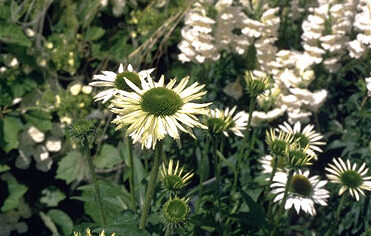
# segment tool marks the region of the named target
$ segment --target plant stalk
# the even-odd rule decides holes
[[[336,212],[335,220],[334,224],[331,224],[331,226],[327,232],[326,232],[325,236],[329,236],[334,235],[333,232],[335,228],[336,225],[340,224],[339,220],[340,218],[340,214],[343,207],[346,201],[348,194],[346,191],[342,196]]]
[[[127,135],[125,135],[126,143],[126,147],[128,159],[128,162],[130,169],[129,181],[131,198],[132,208],[132,209],[135,213],[137,209],[136,206],[136,198],[134,180],[134,170],[135,172],[134,165],[132,147],[132,142],[131,138]]]
[[[205,180],[205,169],[206,161],[208,156],[208,152],[210,144],[211,139],[209,136],[209,134],[207,134],[206,138],[206,142],[204,148],[202,157],[201,161],[200,172],[200,183],[198,197],[198,201],[196,207],[196,211],[197,213],[200,211],[201,203],[203,188],[203,183]]]
[[[149,179],[146,195],[145,201],[142,214],[141,217],[139,227],[141,230],[145,228],[148,215],[150,210],[151,202],[152,201],[155,190],[156,183],[158,175],[160,164],[160,158],[162,150],[162,142],[161,140],[157,142],[155,149],[154,161],[150,176],[150,181]]]
[[[220,190],[220,171],[221,173],[220,159],[217,154],[217,143],[216,136],[213,136],[213,157],[215,165],[214,170],[215,170],[216,182],[216,189],[218,205],[218,210],[220,215],[220,219],[218,223],[219,231],[219,232],[223,232],[222,229],[222,214],[221,209]],[[222,133],[221,135],[223,135]]]
[[[99,185],[97,179],[94,166],[92,160],[90,152],[88,146],[88,140],[85,138],[84,137],[81,141],[80,145],[83,152],[83,154],[86,158],[87,161],[94,188],[94,197],[96,205],[97,205],[101,220],[102,220],[103,225],[106,225],[106,219],[104,214],[102,202]]]
[[[241,147],[236,164],[234,173],[233,186],[232,191],[232,195],[234,194],[237,188],[237,185],[239,176],[240,166],[244,152],[245,148],[244,144],[247,143],[249,137],[251,124],[252,116],[253,111],[255,107],[256,98],[255,97],[251,97],[251,99],[249,109],[249,114],[247,127],[243,138]]]

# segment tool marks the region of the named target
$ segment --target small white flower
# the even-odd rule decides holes
[[[46,144],[45,144],[48,151],[53,152],[57,152],[61,150],[62,146],[62,141],[58,138],[53,137],[49,137],[46,142]]]
[[[93,88],[90,86],[86,85],[82,87],[81,91],[85,94],[90,94],[91,93]]]
[[[46,135],[34,126],[31,126],[27,131],[28,134],[32,139],[34,141],[37,143],[39,143],[43,141],[44,141],[45,136]]]
[[[79,94],[81,90],[82,86],[82,85],[81,83],[77,83],[73,85],[70,87],[70,90],[71,94],[75,96]]]

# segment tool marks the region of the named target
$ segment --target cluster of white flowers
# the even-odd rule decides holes
[[[311,66],[322,63],[325,68],[331,73],[336,73],[340,68],[340,60],[349,54],[350,57],[357,58],[361,57],[367,47],[371,47],[370,4],[365,0],[356,1],[346,0],[341,3],[333,1],[314,0],[303,3],[299,1],[292,1],[289,16],[297,19],[309,12],[302,24],[303,32],[301,36],[303,51],[289,50],[278,50],[274,44],[277,39],[277,31],[280,25],[280,19],[278,15],[279,8],[270,8],[264,4],[259,8],[259,1],[246,1],[242,0],[238,3],[229,0],[205,1],[195,3],[194,8],[186,15],[185,26],[182,30],[183,39],[178,46],[181,52],[178,59],[185,63],[191,61],[201,63],[208,59],[218,60],[222,51],[244,54],[250,45],[255,48],[258,67],[254,73],[268,73],[274,80],[274,88],[258,99],[261,106],[270,100],[270,108],[264,107],[265,112],[261,111],[254,111],[251,125],[256,125],[263,121],[271,121],[287,112],[290,124],[297,121],[308,122],[312,112],[316,112],[325,101],[328,93],[325,89],[311,91],[307,88],[316,76]],[[238,99],[243,93],[232,92],[229,85],[226,93]],[[350,41],[352,29],[358,33],[356,40]],[[216,10],[213,16],[207,14],[212,6]],[[255,17],[249,17],[245,12],[254,13]],[[262,13],[257,17],[256,8]]]
[[[55,153],[61,151],[62,147],[62,133],[60,127],[56,126],[51,130],[50,135],[47,135],[34,126],[31,126],[25,131],[21,133],[20,138],[19,151],[19,155],[16,160],[15,164],[17,168],[26,169],[30,166],[32,158],[33,157],[36,163],[36,168],[41,171],[45,172],[50,170],[53,163],[53,159],[50,155],[50,152]]]
[[[354,22],[353,25],[355,29],[358,33],[356,39],[348,43],[349,56],[353,58],[360,58],[366,50],[365,49],[371,47],[371,2],[367,0],[360,0],[357,6],[357,13],[354,18]]]
[[[211,34],[215,21],[207,16],[207,12],[203,6],[204,2],[196,2],[193,7],[190,11],[185,17],[185,27],[181,31],[183,39],[178,46],[182,53],[178,57],[180,61],[185,62],[194,61],[202,63],[207,59],[217,60],[221,56],[216,48],[214,43],[215,39]]]

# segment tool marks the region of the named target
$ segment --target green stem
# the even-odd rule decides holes
[[[245,148],[244,144],[247,143],[249,136],[251,124],[253,110],[255,106],[256,99],[255,97],[251,97],[251,99],[249,109],[249,114],[247,127],[243,138],[241,147],[236,164],[235,169],[233,182],[232,195],[234,194],[237,188],[237,185],[239,176],[240,166],[244,152]]]
[[[198,201],[196,207],[196,212],[198,213],[200,209],[202,196],[203,188],[203,183],[205,180],[205,166],[208,155],[208,152],[211,140],[208,134],[207,134],[206,138],[206,142],[204,148],[202,157],[201,161],[200,172],[200,183],[198,197]]]
[[[273,159],[273,167],[271,175],[269,181],[268,185],[266,186],[264,191],[264,195],[269,193],[269,189],[273,181],[274,175],[276,174],[278,165],[278,159],[274,154]],[[272,218],[271,217],[272,211],[272,202],[270,199],[268,207],[268,219]]]
[[[274,236],[276,232],[281,219],[286,202],[288,196],[288,192],[291,182],[294,172],[294,171],[292,168],[289,172],[285,188],[284,196],[283,197],[282,202],[279,209],[276,220],[274,224],[274,227],[270,234],[270,236]]]
[[[340,214],[343,207],[346,201],[348,194],[346,191],[342,196],[336,212],[335,220],[334,224],[331,224],[331,226],[327,232],[326,232],[325,236],[335,235],[333,233],[336,225],[340,224],[339,220],[340,218]]]
[[[86,158],[87,161],[94,188],[94,197],[96,205],[97,205],[101,220],[102,220],[103,225],[106,225],[106,219],[103,211],[103,207],[101,197],[100,190],[97,179],[94,166],[92,160],[89,148],[88,147],[88,142],[86,138],[84,138],[80,143],[83,154]]]
[[[136,199],[134,183],[134,170],[135,172],[134,165],[132,149],[132,142],[131,138],[127,135],[125,135],[126,143],[126,147],[128,159],[128,162],[130,169],[129,181],[131,198],[132,208],[132,209],[135,213],[137,209],[136,206]]]
[[[160,158],[162,150],[162,142],[160,139],[157,144],[155,148],[155,154],[154,161],[150,176],[150,181],[149,179],[146,195],[145,201],[142,214],[140,220],[139,229],[144,229],[146,225],[147,218],[150,210],[151,203],[155,190],[156,183],[158,175],[160,164]]]
[[[216,184],[216,189],[218,205],[218,210],[220,215],[220,219],[218,223],[219,227],[219,232],[223,232],[222,229],[222,216],[221,209],[220,190],[220,171],[221,173],[220,159],[217,154],[217,147],[216,136],[214,136],[213,139],[213,157],[215,165],[214,170],[215,170]]]

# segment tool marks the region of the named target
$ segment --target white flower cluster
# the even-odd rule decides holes
[[[355,40],[349,42],[348,44],[349,56],[353,58],[360,58],[366,50],[366,48],[371,48],[371,2],[368,0],[360,0],[357,6],[358,13],[355,16],[353,25],[355,29],[358,33]]]
[[[31,126],[25,131],[21,134],[20,138],[19,151],[19,155],[16,160],[15,164],[17,168],[26,169],[30,166],[32,158],[35,160],[37,169],[45,172],[50,170],[53,163],[53,159],[50,155],[50,152],[55,153],[61,151],[62,147],[62,133],[59,127],[55,126],[51,131],[51,134],[47,136],[37,128],[35,126]]]

